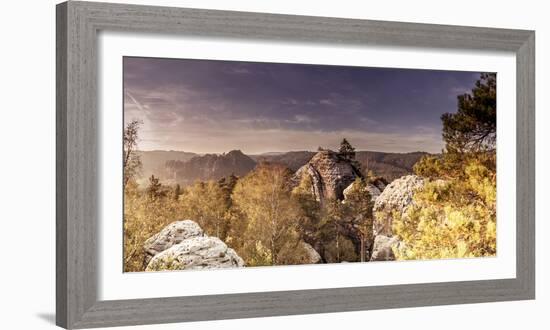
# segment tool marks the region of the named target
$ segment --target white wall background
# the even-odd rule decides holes
[[[0,328],[11,329],[54,329],[55,293],[55,236],[55,7],[57,1],[27,0],[5,2],[0,13],[2,47],[0,49],[0,119],[0,224],[2,259],[0,263],[0,303],[2,308]],[[436,1],[355,1],[263,0],[204,1],[132,0],[119,2],[264,12],[464,25],[529,29],[537,30],[537,205],[543,205],[537,209],[537,299],[533,301],[496,303],[297,316],[134,327],[145,329],[254,329],[304,328],[331,329],[346,327],[355,328],[382,328],[462,329],[492,328],[496,329],[545,328],[550,324],[546,315],[550,307],[550,241],[544,236],[550,229],[543,206],[549,195],[545,188],[549,177],[547,163],[550,159],[545,141],[550,140],[550,134],[544,124],[549,122],[550,91],[550,23],[544,1],[492,1],[465,0],[452,2]]]

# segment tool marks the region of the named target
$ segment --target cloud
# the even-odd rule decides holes
[[[133,104],[134,105],[141,111],[144,111],[145,109],[141,104],[141,103],[136,100],[132,95],[128,89],[125,89],[125,94],[129,97]]]
[[[320,146],[327,148],[336,149],[344,136],[359,150],[368,150],[392,152],[408,152],[419,151],[438,152],[442,149],[443,144],[439,135],[427,134],[419,132],[408,132],[398,133],[394,132],[382,133],[354,131],[349,130],[328,132],[318,131],[305,132],[275,128],[271,129],[248,129],[237,132],[211,127],[188,129],[185,134],[179,134],[175,131],[164,131],[155,135],[154,139],[143,138],[139,147],[145,150],[158,149],[159,139],[162,143],[169,142],[174,149],[202,153],[220,153],[235,149],[239,149],[248,154],[256,154],[273,151],[296,151],[307,150],[314,151]],[[205,134],[210,138],[204,139]]]
[[[320,145],[329,147],[345,136],[355,139],[358,148],[372,150],[401,151],[439,151],[442,145],[440,114],[456,110],[456,93],[472,87],[475,80],[471,72],[370,68],[238,62],[195,60],[124,58],[124,110],[125,120],[139,119],[144,122],[140,147],[147,149],[175,149],[199,152],[223,152],[232,149],[249,149],[253,152],[315,149]]]
[[[316,120],[306,115],[295,115],[294,118],[294,122],[297,123],[312,123]]]
[[[237,68],[232,68],[227,72],[234,74],[251,74],[252,72],[250,70],[246,68],[242,68],[236,67]]]
[[[319,104],[324,105],[329,105],[331,106],[336,104],[331,100],[329,99],[323,99],[319,101]]]

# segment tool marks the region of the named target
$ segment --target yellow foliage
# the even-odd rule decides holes
[[[297,224],[300,217],[300,209],[296,199],[292,198],[289,182],[291,173],[284,166],[262,164],[253,171],[243,178],[239,180],[233,192],[232,197],[236,213],[240,215],[237,221],[236,228],[240,228],[243,232],[237,233],[234,229],[230,235],[234,238],[238,236],[244,241],[234,247],[238,253],[251,266],[263,265],[288,264],[298,263],[301,256],[296,249],[294,254],[285,252],[288,248],[297,246],[300,238],[296,231]]]
[[[124,271],[129,272],[141,271],[145,270],[143,245],[147,239],[160,231],[169,224],[177,220],[190,219],[198,222],[202,229],[209,235],[215,235],[223,240],[228,229],[228,205],[224,193],[217,183],[212,182],[198,183],[185,189],[183,194],[177,198],[172,194],[148,194],[146,190],[141,190],[133,183],[129,183],[125,190],[124,211]]]
[[[209,235],[216,236],[224,241],[228,229],[229,223],[227,214],[229,206],[225,193],[218,183],[213,181],[206,182],[198,182],[191,186],[186,188],[182,196],[180,196],[180,202],[183,215],[187,218],[196,221],[203,230]]]
[[[405,243],[404,247],[394,251],[397,259],[431,259],[496,256],[496,175],[495,166],[490,164],[490,158],[484,158],[471,157],[457,165],[453,163],[453,173],[452,177],[444,170],[442,175],[437,171],[449,168],[444,159],[437,161],[432,158],[428,160],[428,167],[432,170],[436,168],[430,181],[414,195],[414,203],[402,216],[394,213],[393,232]],[[427,164],[419,164],[418,168]]]
[[[180,219],[181,209],[179,203],[172,198],[164,197],[159,197],[151,198],[142,192],[133,184],[129,183],[125,190],[124,209],[124,271],[128,272],[143,271],[145,267],[143,245],[146,240],[158,232],[167,225],[172,222]]]
[[[324,255],[326,259],[327,263],[338,263],[343,261],[348,262],[355,262],[360,260],[360,256],[355,252],[355,248],[352,241],[348,238],[342,235],[337,235],[336,237],[325,245]]]

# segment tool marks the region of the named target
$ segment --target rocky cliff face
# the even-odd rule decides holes
[[[374,227],[374,234],[379,235],[392,236],[392,222],[393,212],[398,212],[402,215],[406,211],[408,207],[413,201],[413,196],[416,191],[424,185],[424,181],[421,177],[414,175],[407,175],[393,181],[387,186],[375,201],[373,211],[375,216]]]
[[[393,181],[385,188],[375,201],[373,209],[374,216],[373,233],[375,237],[370,261],[382,261],[395,260],[394,249],[400,249],[404,248],[404,244],[397,237],[393,236],[392,227],[393,216],[396,212],[401,215],[405,213],[411,204],[412,206],[414,193],[424,185],[424,179],[415,175],[407,175]]]
[[[216,237],[212,237],[206,236],[198,224],[191,220],[175,221],[161,230],[161,231],[150,238],[144,243],[144,248],[146,255],[144,262],[146,266],[146,271],[174,270],[191,269],[216,268],[244,267],[244,262],[233,249],[229,248],[225,243]]]
[[[324,150],[317,153],[308,163],[303,166],[295,173],[294,180],[298,184],[305,174],[311,178],[313,192],[316,198],[321,202],[327,199],[344,199],[344,190],[359,176],[361,176],[360,172],[347,160],[339,156],[338,153],[328,150]]]
[[[234,150],[222,155],[210,154],[194,157],[187,161],[170,161],[166,163],[166,169],[170,176],[174,181],[184,185],[191,184],[197,180],[205,181],[208,180],[217,180],[230,175],[243,176],[255,168],[256,162],[251,158],[243,153],[239,150]]]

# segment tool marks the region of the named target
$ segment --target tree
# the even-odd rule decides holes
[[[411,205],[404,214],[394,214],[392,225],[393,232],[404,244],[404,248],[393,249],[397,259],[421,259],[496,256],[496,152],[495,148],[496,130],[496,76],[492,74],[483,74],[470,93],[458,96],[458,110],[456,114],[446,114],[442,116],[443,126],[443,137],[447,146],[441,155],[423,157],[414,167],[415,173],[428,179],[424,187],[416,192]]]
[[[351,161],[351,160],[355,159],[355,148],[351,146],[351,144],[346,140],[348,139],[344,138],[343,139],[340,144],[339,153],[343,158]]]
[[[182,193],[182,190],[180,184],[176,184],[173,191],[173,199],[177,201]]]
[[[184,193],[180,198],[180,204],[183,211],[183,215],[188,218],[195,220],[207,234],[215,236],[225,241],[228,230],[229,224],[226,214],[229,208],[229,203],[223,190],[217,182],[213,181],[197,182],[186,189]]]
[[[160,182],[159,178],[154,176],[153,174],[149,179],[149,184],[146,190],[147,194],[150,199],[156,199],[160,197],[164,197],[165,195],[165,191],[164,191],[161,183]]]
[[[431,180],[421,190],[417,191],[414,197],[414,202],[403,215],[395,215],[393,222],[393,232],[405,243],[406,249],[393,250],[398,259],[430,259],[476,257],[492,256],[496,255],[496,172],[484,165],[484,160],[471,157],[466,163],[461,174],[454,177],[448,177],[444,180]]]
[[[137,152],[138,132],[142,121],[134,120],[127,124],[124,130],[123,137],[123,187],[125,188],[130,180],[133,180],[140,170],[142,165],[140,156]]]
[[[346,195],[345,204],[345,217],[350,224],[350,228],[356,228],[360,238],[360,260],[363,262],[370,259],[370,255],[374,238],[373,235],[373,202],[367,188],[367,184],[364,179],[357,177],[351,188]]]
[[[303,175],[300,182],[292,191],[292,197],[297,203],[301,211],[297,223],[298,230],[301,238],[303,240],[307,243],[315,247],[315,246],[319,245],[319,238],[318,233],[320,218],[321,206],[319,202],[316,198],[313,191],[312,180],[309,175]]]
[[[292,264],[297,262],[294,258],[300,256],[284,253],[291,259],[283,258],[281,253],[285,250],[295,246],[299,243],[299,236],[296,230],[299,208],[295,201],[291,198],[290,183],[291,172],[285,167],[277,164],[264,164],[260,165],[246,176],[238,180],[232,195],[232,199],[235,207],[246,223],[243,234],[244,244],[239,253],[249,265],[265,265]]]
[[[496,74],[492,73],[483,73],[475,85],[471,92],[458,96],[458,109],[456,113],[446,113],[442,115],[443,131],[443,138],[446,143],[446,148],[448,152],[470,152],[491,151],[495,149],[496,135]]]
[[[326,200],[321,209],[319,222],[317,232],[320,241],[319,252],[326,263],[338,263],[343,261],[350,262],[358,261],[358,253],[352,237],[352,223],[349,217],[349,207],[344,203],[334,198]]]
[[[218,184],[222,190],[224,195],[227,202],[228,207],[230,207],[232,202],[231,199],[231,195],[238,180],[238,177],[233,174],[229,175],[229,176],[221,178],[218,182]]]
[[[157,177],[150,177],[149,185],[144,189],[140,189],[134,181],[129,181],[124,193],[124,269],[126,272],[141,271],[145,270],[145,252],[143,248],[144,242],[163,228],[174,221],[182,219],[182,212],[178,202],[171,197],[166,199],[168,191],[160,182]]]
[[[319,252],[325,262],[328,263],[340,262],[339,239],[339,230],[338,223],[341,219],[340,212],[340,203],[335,199],[327,199],[322,206],[320,214],[320,220],[317,226],[316,234],[320,242],[320,248]]]

